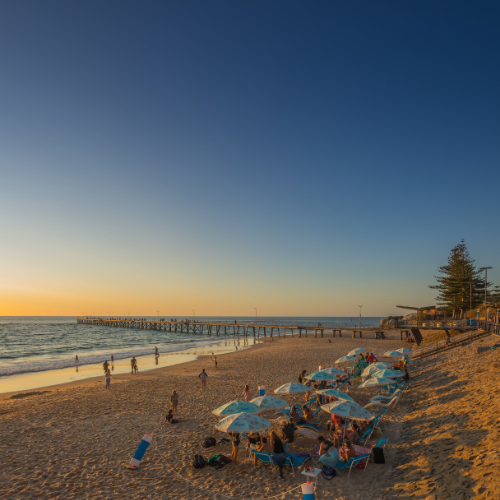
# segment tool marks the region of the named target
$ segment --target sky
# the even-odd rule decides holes
[[[500,8],[499,2],[369,1],[147,1],[34,1],[0,2],[0,315],[137,315],[192,316],[252,316],[256,306],[260,316],[357,316],[359,304],[366,317],[402,313],[395,305],[427,306],[435,303],[434,275],[463,237],[478,266],[494,266],[487,276],[500,285],[499,187],[500,183],[500,68],[498,59]]]

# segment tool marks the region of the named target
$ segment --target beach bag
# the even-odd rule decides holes
[[[383,448],[379,447],[375,447],[373,450],[374,463],[377,464],[385,464],[385,459],[384,455]]]
[[[199,469],[203,468],[205,465],[205,460],[202,456],[197,454],[197,455],[194,456],[193,465],[194,468]]]
[[[327,466],[324,466],[322,470],[322,474],[325,480],[331,480],[335,477],[337,473],[336,473],[335,469]]]
[[[358,469],[362,470],[366,468],[365,461],[362,461],[358,462],[355,466],[356,469]]]
[[[207,464],[210,466],[215,466],[220,462],[221,454],[215,454],[215,455],[208,459]]]
[[[207,437],[209,438],[206,438],[202,446],[205,448],[211,447],[216,445],[216,441],[215,438],[211,437]]]

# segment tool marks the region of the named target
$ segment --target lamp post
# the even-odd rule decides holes
[[[256,322],[257,324],[257,308],[254,307],[255,312]]]
[[[193,308],[192,312],[193,310],[193,321],[195,321],[195,311]]]
[[[487,311],[486,307],[487,303],[487,270],[493,268],[490,266],[486,267],[483,267],[479,269],[480,271],[484,270],[485,272],[485,298],[484,302],[485,312],[485,322],[487,322]]]
[[[157,310],[157,320],[159,323],[159,310]]]
[[[359,309],[359,328],[361,328],[361,308],[364,306],[362,305],[358,305]]]

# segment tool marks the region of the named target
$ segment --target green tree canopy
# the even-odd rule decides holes
[[[469,309],[472,303],[472,308],[477,307],[483,301],[484,281],[481,271],[476,268],[463,239],[460,243],[451,250],[447,265],[441,266],[438,270],[441,275],[435,277],[438,283],[437,285],[431,285],[430,288],[438,290],[438,294],[436,300],[440,307],[453,314],[453,317],[463,317],[465,311]],[[487,286],[492,285],[488,282]]]

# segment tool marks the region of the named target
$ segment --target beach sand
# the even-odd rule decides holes
[[[240,399],[245,383],[256,393],[258,385],[265,384],[269,395],[279,385],[297,380],[300,370],[316,371],[320,362],[325,368],[353,348],[362,346],[379,353],[403,346],[403,341],[336,338],[329,344],[325,338],[286,338],[256,346],[246,351],[218,356],[219,369],[215,371],[209,358],[138,374],[113,376],[111,391],[104,391],[104,377],[24,393],[0,395],[0,498],[74,499],[87,498],[173,498],[179,499],[272,498],[301,498],[300,486],[306,477],[286,469],[284,481],[268,465],[230,464],[220,470],[209,467],[199,470],[192,468],[193,456],[198,453],[208,458],[216,453],[230,454],[230,443],[206,449],[201,446],[206,437],[213,436],[218,440],[226,435],[213,429],[219,420],[210,411],[233,399]],[[471,418],[469,404],[472,395],[480,402],[482,397],[467,386],[473,374],[480,383],[489,372],[475,374],[475,364],[458,376],[455,349],[441,356],[442,363],[430,358],[412,371],[412,389],[381,423],[382,433],[390,438],[385,451],[386,465],[369,464],[367,471],[353,470],[349,479],[345,471],[328,483],[319,477],[316,499],[341,499],[394,498],[401,496],[424,498],[444,489],[449,474],[456,483],[462,476],[471,492],[480,480],[490,485],[494,478],[481,475],[482,466],[466,467],[465,463],[489,462],[498,450],[487,451],[488,427],[493,429],[496,422],[494,411],[485,421],[481,416],[482,409],[474,407],[475,417]],[[129,471],[126,467],[146,431],[154,437],[138,471]],[[179,417],[189,419],[174,426],[162,425],[173,388],[179,392]],[[450,425],[456,426],[456,437],[448,429],[444,433],[433,426],[445,408],[449,413]],[[314,442],[301,437],[292,446],[290,452],[310,451]],[[360,404],[366,404],[375,391],[354,389],[351,394]],[[206,367],[209,378],[207,390],[200,392],[198,373]],[[490,398],[497,386],[483,382],[484,397]],[[431,437],[447,445],[441,450],[425,440]],[[478,429],[463,432],[461,428],[475,421]],[[473,345],[461,349],[475,359]],[[453,417],[455,403],[462,408],[460,417]],[[297,395],[286,399],[302,402],[304,395]],[[264,417],[277,418],[273,413],[263,413]],[[440,473],[433,486],[433,475]]]

